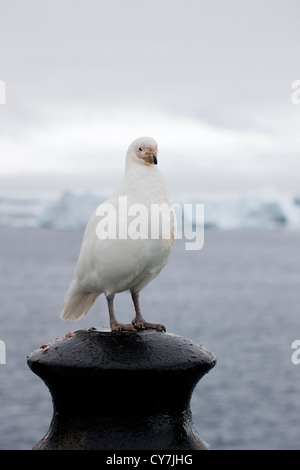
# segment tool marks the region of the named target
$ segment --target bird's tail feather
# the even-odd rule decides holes
[[[66,304],[61,316],[62,320],[76,321],[85,316],[94,303],[99,294],[95,293],[84,292],[78,289],[76,281],[72,281],[71,285],[65,296]]]

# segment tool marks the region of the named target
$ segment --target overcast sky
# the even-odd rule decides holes
[[[0,104],[0,193],[18,188],[68,188],[112,190],[123,176],[125,154],[131,141],[142,135],[150,135],[159,142],[158,160],[171,192],[240,190],[271,187],[300,193],[300,106],[292,102],[292,83],[300,78],[299,56],[300,52],[300,0],[78,0],[0,0],[0,79],[6,84],[6,104]]]

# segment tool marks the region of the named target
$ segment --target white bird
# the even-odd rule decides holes
[[[96,209],[87,225],[73,279],[65,296],[66,305],[60,317],[65,320],[75,321],[86,315],[99,295],[104,293],[107,300],[111,331],[135,331],[139,329],[150,328],[165,332],[165,327],[161,324],[150,323],[144,320],[139,306],[139,293],[151,280],[157,276],[166,264],[175,240],[176,222],[174,212],[168,200],[163,177],[157,166],[157,143],[152,137],[142,137],[131,143],[127,152],[124,178],[121,184],[107,200]],[[116,293],[130,291],[135,309],[135,317],[131,324],[122,324],[117,321],[114,311],[113,301]]]

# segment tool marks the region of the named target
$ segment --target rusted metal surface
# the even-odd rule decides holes
[[[48,433],[35,445],[33,449],[121,449],[125,450],[140,449],[156,450],[177,449],[209,449],[208,445],[200,439],[193,425],[190,407],[190,400],[194,389],[198,382],[216,363],[215,355],[200,345],[184,338],[170,334],[151,331],[114,333],[92,329],[78,331],[56,340],[30,354],[27,360],[29,366],[45,383],[51,392],[53,403],[53,416]]]

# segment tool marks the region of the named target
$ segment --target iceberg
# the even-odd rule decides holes
[[[49,228],[75,230],[84,229],[91,215],[100,203],[104,201],[106,198],[91,194],[75,194],[71,192],[64,192],[57,201],[51,202],[44,210],[40,216],[38,224],[40,227]]]
[[[178,217],[185,217],[185,224],[189,223],[194,228],[199,224],[203,225],[203,220],[196,220],[196,211],[192,209],[193,205],[204,204],[204,228],[219,230],[242,230],[247,229],[272,230],[276,229],[289,230],[300,230],[300,196],[285,194],[275,190],[264,190],[232,194],[203,193],[174,195],[171,199]],[[61,230],[83,230],[92,214],[100,204],[107,199],[107,195],[86,192],[80,193],[69,191],[64,191],[58,194],[45,195],[41,194],[34,197],[12,196],[0,196],[0,225],[19,227],[36,227],[51,228]],[[184,205],[188,205],[189,210],[184,210]]]
[[[298,199],[292,196],[271,190],[263,190],[261,191],[233,194],[203,194],[186,196],[182,195],[180,199],[182,204],[196,204],[202,203],[204,206],[204,227],[207,229],[230,230],[255,229],[265,230],[280,229],[287,229],[300,230],[300,207],[297,203]],[[190,222],[193,226],[197,225],[197,221],[190,210]],[[188,216],[188,211],[184,216]]]

